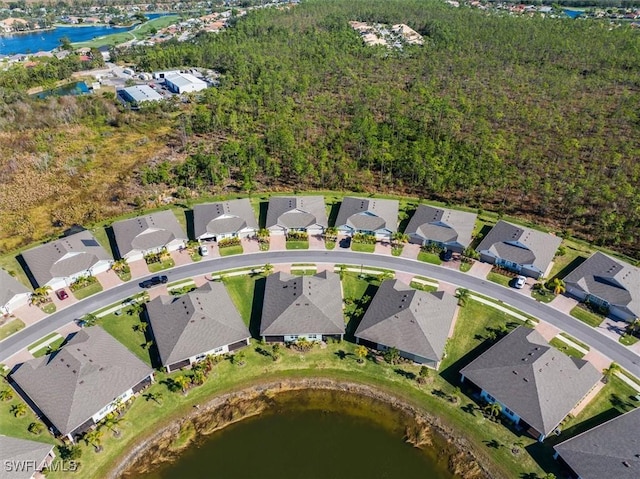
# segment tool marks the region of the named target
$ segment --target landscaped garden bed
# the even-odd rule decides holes
[[[243,253],[243,247],[242,247],[240,238],[235,237],[223,239],[218,242],[219,253],[221,257],[239,254]]]
[[[158,272],[167,269],[171,268],[176,265],[167,249],[163,248],[160,252],[156,253],[150,253],[144,256],[145,262],[147,263],[149,271],[152,273]]]
[[[309,244],[308,233],[304,232],[289,232],[286,237],[286,250],[303,250],[309,248]]]
[[[99,282],[95,276],[84,276],[75,280],[69,287],[71,291],[78,300],[80,300],[102,291],[103,290],[102,286]]]

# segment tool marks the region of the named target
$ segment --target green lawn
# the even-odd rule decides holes
[[[120,280],[124,282],[130,281],[132,277],[130,270],[129,272],[126,272],[116,273]]]
[[[403,250],[403,246],[400,246],[396,247],[392,247],[392,256],[397,256],[395,257],[401,256]]]
[[[102,285],[97,281],[85,287],[75,291],[72,291],[72,294],[79,300],[81,300],[92,295],[103,291]]]
[[[44,356],[49,353],[56,350],[64,343],[65,339],[64,337],[60,337],[45,347],[44,346],[31,354],[36,358]]]
[[[574,348],[561,340],[557,338],[554,338],[548,343],[552,346],[569,356],[581,359],[584,357],[584,353]]]
[[[417,259],[420,261],[432,264],[439,265],[442,263],[442,262],[437,254],[421,251],[418,254]]]
[[[99,319],[98,324],[147,364],[151,365],[150,353],[144,346],[150,337],[150,330],[146,334],[133,328],[141,323],[140,316],[135,314],[129,314],[133,311],[131,307],[123,307],[120,314],[111,313]]]
[[[83,47],[98,48],[107,45],[115,45],[135,39],[144,39],[151,31],[154,27],[157,30],[177,22],[181,18],[177,15],[167,15],[150,20],[139,26],[135,29],[127,32],[122,32],[93,39],[89,41],[74,43],[74,47],[78,48]]]
[[[412,288],[427,292],[434,292],[438,290],[438,288],[439,287],[428,284],[421,283],[419,282],[413,281],[409,284]]]
[[[296,240],[287,240],[286,243],[286,249],[289,250],[305,250],[309,248],[309,241],[307,240],[298,241]]]
[[[249,326],[251,320],[254,297],[256,286],[256,282],[260,280],[264,280],[265,276],[261,274],[250,275],[243,275],[228,277],[223,280],[229,294],[241,315],[246,325]]]
[[[590,350],[590,347],[566,333],[564,332],[560,332],[559,335],[571,341],[585,350],[588,351]]]
[[[54,332],[49,334],[37,341],[28,346],[27,349],[28,351],[32,351],[38,348],[38,346],[44,343],[50,339],[60,335],[56,332]]]
[[[1,340],[11,335],[24,328],[25,324],[21,319],[15,318],[4,325],[0,327],[0,340]]]
[[[54,303],[52,301],[41,306],[42,311],[48,314],[51,314],[55,312],[56,311],[56,307]]]
[[[510,277],[497,273],[491,271],[487,274],[487,278],[488,280],[506,287],[509,287],[512,280]]]
[[[544,303],[548,303],[552,301],[557,296],[553,292],[546,289],[541,289],[539,290],[533,289],[531,295],[535,299],[540,302]]]
[[[325,241],[325,247],[327,250],[331,250],[335,249],[336,243],[335,241]]]
[[[33,422],[38,422],[37,417],[27,405],[27,411],[25,415],[20,417],[16,417],[11,412],[12,405],[25,404],[17,393],[7,384],[4,381],[0,386],[0,390],[9,389],[13,391],[13,399],[6,401],[0,401],[0,434],[18,438],[54,444],[58,442],[47,432],[46,426],[40,435],[31,434],[28,430],[29,425]]]
[[[619,338],[619,342],[626,346],[630,346],[640,341],[640,339],[636,336],[628,334],[624,334]]]
[[[221,257],[223,257],[233,255],[241,254],[243,253],[243,249],[242,245],[233,245],[235,246],[231,246],[219,248],[219,253]]]
[[[359,252],[372,253],[375,251],[375,244],[356,243],[352,241],[351,246],[351,250],[355,252]]]
[[[461,261],[459,270],[462,272],[467,272],[471,269],[472,265],[472,263],[462,262]]]
[[[149,272],[153,273],[165,270],[171,268],[175,266],[175,261],[170,257],[160,262],[155,262],[147,265],[148,267]]]
[[[597,327],[601,324],[604,319],[603,317],[589,311],[579,306],[575,306],[570,312],[570,315],[579,320],[593,327]]]

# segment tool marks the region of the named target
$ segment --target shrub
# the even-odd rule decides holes
[[[218,243],[218,247],[220,248],[224,248],[233,246],[237,246],[241,244],[241,242],[240,238],[236,237],[231,237],[233,238],[228,238],[220,240]]]

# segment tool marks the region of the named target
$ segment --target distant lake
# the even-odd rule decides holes
[[[125,32],[133,29],[136,25],[129,27],[89,26],[67,27],[57,27],[51,30],[20,34],[0,35],[0,54],[8,55],[22,53],[34,53],[40,51],[49,51],[59,46],[61,38],[65,37],[69,38],[72,43],[89,41],[95,38],[116,33]],[[167,13],[154,13],[146,15],[150,20],[162,16],[167,15]]]
[[[34,95],[33,96],[40,99],[44,99],[50,96],[56,96],[81,95],[90,93],[89,89],[85,82],[78,82],[70,84],[51,90],[47,90]]]

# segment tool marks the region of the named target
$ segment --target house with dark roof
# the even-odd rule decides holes
[[[596,252],[565,277],[566,293],[575,297],[581,301],[590,303],[607,308],[612,316],[629,321],[640,316],[640,269],[604,254],[600,252]]]
[[[258,230],[258,225],[256,220],[254,211],[250,203],[249,199],[238,199],[221,202],[201,204],[196,205],[193,209],[193,229],[195,239],[200,241],[207,240],[217,241],[228,238],[237,237],[243,238],[255,235]]]
[[[281,272],[266,277],[263,307],[260,329],[260,334],[266,342],[294,342],[303,338],[310,341],[320,341],[329,338],[342,339],[345,329],[342,305],[341,281],[338,275],[332,272],[325,271],[312,276],[305,275],[296,276]]]
[[[217,355],[230,352],[249,344],[250,334],[237,309],[223,284],[210,282],[197,289],[178,298],[163,296],[157,297],[146,305],[146,312],[162,365],[170,372],[189,366],[203,359],[208,355]]]
[[[536,279],[544,276],[551,263],[562,240],[554,235],[513,224],[500,220],[482,240],[476,249],[480,256],[481,260]]]
[[[477,215],[473,213],[425,205],[420,205],[417,209],[406,227],[405,232],[409,237],[412,243],[423,245],[434,244],[442,248],[461,253],[470,245]]]
[[[386,280],[380,285],[355,333],[358,344],[362,344],[383,351],[392,347],[397,348],[402,357],[437,369],[444,355],[446,341],[450,334],[457,309],[457,301],[455,297],[443,292],[428,293],[414,289],[399,280]]]
[[[541,441],[556,430],[564,418],[582,402],[594,387],[600,382],[602,375],[592,364],[584,360],[570,357],[549,345],[538,331],[521,326],[514,330],[461,370],[462,381],[468,381],[480,389],[482,398],[491,403],[498,402],[502,408],[502,414],[523,428],[533,437]]]
[[[280,235],[285,235],[291,231],[300,232],[306,232],[310,235],[321,235],[328,226],[328,222],[324,197],[320,196],[287,196],[285,197],[271,197],[269,200],[265,227],[269,230],[271,234]]]
[[[18,392],[47,425],[52,427],[57,435],[67,436],[71,441],[92,427],[120,404],[150,384],[153,379],[153,370],[114,338],[98,326],[81,329],[59,350],[51,354],[22,363],[10,375],[10,382]]]
[[[339,209],[335,224],[338,230],[349,235],[360,233],[363,234],[374,235],[380,239],[390,239],[391,235],[397,231],[399,202],[395,200],[371,198],[344,197]]]
[[[113,262],[112,256],[103,248],[90,231],[85,230],[25,251],[21,255],[25,271],[34,288],[45,286],[49,286],[53,289],[62,288],[69,285],[80,277],[94,275],[107,271]]]
[[[0,479],[30,479],[34,477],[51,463],[55,457],[54,449],[54,445],[40,442],[16,438],[0,435],[0,452],[2,456],[2,464],[0,467]]]
[[[165,210],[113,223],[112,227],[117,247],[117,256],[132,261],[143,259],[145,255],[159,252],[165,248],[169,251],[174,251],[185,245],[188,240],[187,236],[171,210]]]
[[[10,314],[18,308],[27,304],[31,296],[32,292],[6,271],[0,268],[0,314]]]
[[[556,451],[555,457],[569,467],[577,479],[600,479],[604,478],[621,479],[640,479],[640,409],[635,409],[586,431],[559,444],[554,447]]]

